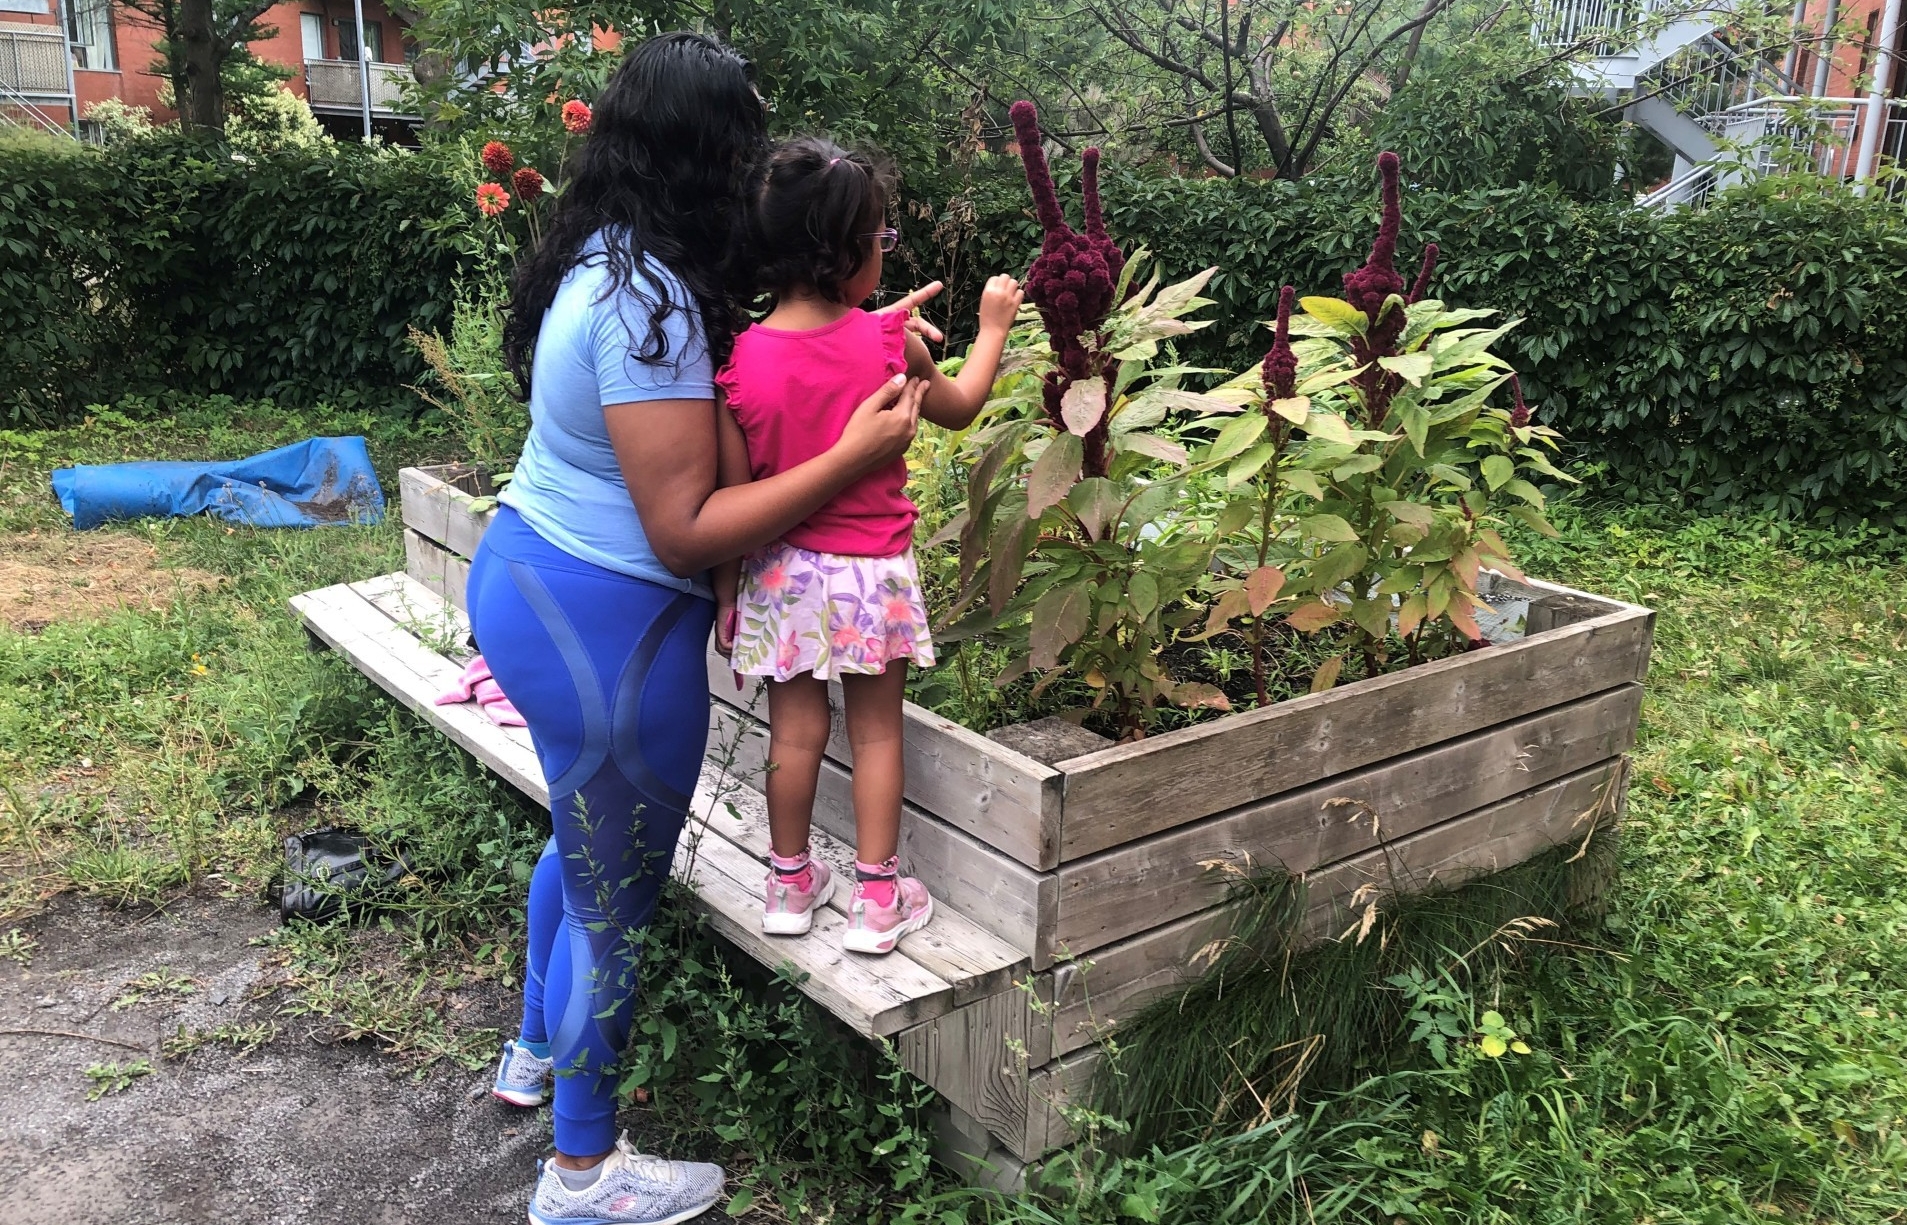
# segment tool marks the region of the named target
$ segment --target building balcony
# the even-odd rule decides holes
[[[0,23],[0,93],[32,99],[65,99],[70,90],[66,59],[67,53],[65,40],[59,28],[12,23]]]
[[[315,113],[358,114],[362,107],[360,64],[349,60],[306,60],[305,67],[308,101]],[[415,81],[409,65],[372,62],[369,66],[370,102],[373,116],[415,119],[406,109],[403,98],[404,89]]]

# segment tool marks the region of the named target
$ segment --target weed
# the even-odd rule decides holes
[[[36,941],[17,927],[0,934],[0,959],[10,960],[23,967],[30,966],[36,945]]]
[[[185,998],[195,993],[199,987],[193,979],[180,975],[168,968],[163,968],[145,973],[123,986],[120,995],[110,1004],[113,1012],[124,1011],[143,1004],[160,1000],[176,1000]]]
[[[188,1029],[181,1024],[172,1035],[162,1039],[161,1053],[167,1060],[182,1060],[198,1050],[215,1045],[229,1047],[236,1056],[248,1054],[275,1040],[279,1034],[279,1027],[271,1020],[247,1023],[229,1022],[210,1028]]]
[[[83,1070],[83,1075],[91,1084],[85,1099],[91,1102],[123,1091],[131,1086],[137,1079],[152,1073],[153,1069],[149,1060],[140,1059],[126,1064],[114,1063],[92,1064]]]

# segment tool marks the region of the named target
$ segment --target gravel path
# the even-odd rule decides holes
[[[262,950],[249,943],[276,924],[275,912],[255,904],[187,897],[159,911],[115,912],[87,899],[61,898],[20,927],[35,940],[30,967],[0,960],[0,1030],[61,1030],[129,1043],[140,1052],[77,1038],[0,1033],[0,1065],[8,1069],[9,1090],[0,1111],[0,1217],[9,1225],[282,1225],[522,1221],[537,1158],[548,1153],[548,1111],[516,1112],[487,1096],[487,1075],[439,1066],[421,1077],[363,1044],[326,1045],[314,1039],[310,1021],[282,1020],[275,1040],[248,1055],[209,1045],[176,1062],[156,1057],[162,1035],[268,1018],[271,1004],[247,999],[266,974]],[[117,1012],[111,1006],[140,975],[162,971],[195,979],[196,990],[182,998],[154,998]],[[88,1065],[135,1062],[144,1056],[155,1069],[118,1092],[88,1102]],[[495,1000],[482,1024],[503,1025],[510,998]]]

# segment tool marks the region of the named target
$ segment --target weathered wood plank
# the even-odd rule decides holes
[[[950,1010],[954,989],[899,951],[875,960],[846,952],[841,943],[847,920],[840,912],[826,908],[816,914],[812,932],[800,937],[768,937],[760,929],[761,893],[757,860],[715,832],[701,831],[697,822],[686,829],[675,859],[675,874],[691,886],[717,932],[755,960],[771,967],[786,965],[801,976],[800,990],[863,1035],[889,1036]]]
[[[452,553],[464,559],[474,558],[478,544],[496,514],[495,507],[480,511],[472,508],[473,497],[459,490],[453,490],[448,497],[446,535],[443,542]]]
[[[462,611],[404,571],[348,584],[349,589],[434,652],[446,656],[454,663],[460,663],[470,656],[468,618]]]
[[[904,793],[907,799],[1029,867],[1049,869],[1058,863],[1061,797],[1059,772],[910,702],[903,706]],[[759,678],[746,678],[739,692],[727,662],[711,650],[708,661],[710,690],[719,701],[765,719],[766,701]],[[853,762],[842,716],[842,690],[837,682],[829,687],[835,715],[827,756],[849,769]]]
[[[1230,936],[1237,915],[1233,907],[1221,905],[1168,923],[1075,960],[1062,963],[1053,970],[1052,1054],[1062,1055],[1100,1043],[1109,1030],[1156,999],[1183,988],[1194,975],[1193,958],[1213,942]]]
[[[931,1156],[966,1185],[988,1187],[1007,1195],[1017,1195],[1036,1189],[1039,1169],[1021,1161],[1003,1148],[981,1122],[958,1107],[943,1101],[933,1109],[928,1121],[934,1130]]]
[[[1637,679],[1650,645],[1653,614],[1644,609],[1628,609],[1490,649],[1458,656],[1087,755],[1061,764],[1065,777],[1060,860],[1069,861],[1284,792]]]
[[[1369,885],[1381,895],[1452,887],[1526,861],[1556,846],[1583,843],[1599,826],[1612,825],[1621,819],[1629,762],[1625,756],[1593,766],[1484,809],[1307,874],[1306,936],[1318,939],[1340,934],[1352,919],[1347,905],[1359,888]]]
[[[440,596],[446,596],[446,564],[449,554],[443,547],[408,526],[404,533],[407,573],[427,589]]]
[[[1622,753],[1631,747],[1640,711],[1641,686],[1630,682],[1597,694],[1230,812],[1067,864],[1060,869],[1058,945],[1076,956],[1219,903],[1228,888],[1224,875],[1206,869],[1213,860],[1304,873],[1472,811]]]
[[[1002,1146],[1019,1160],[1029,1162],[1073,1142],[1075,1138],[1061,1113],[1061,1107],[1086,1100],[1103,1059],[1103,1048],[1094,1046],[1054,1060],[1028,1074],[1027,1129],[1018,1135],[1001,1135]]]
[[[467,611],[467,588],[471,565],[470,560],[449,552],[445,559],[445,596],[459,611]]]
[[[994,1135],[1009,1136],[1025,1133],[1028,1102],[1026,1065],[1029,1024],[1032,1014],[1027,993],[1010,988],[901,1032],[895,1039],[897,1056],[907,1069],[961,1109],[975,1117]]]
[[[1377,849],[1366,851],[1308,874],[1304,943],[1340,934],[1353,920],[1342,911],[1359,886],[1369,883],[1390,894],[1402,882],[1414,888],[1447,887],[1525,861],[1556,845],[1580,842],[1589,832],[1588,812],[1605,828],[1615,822],[1627,765],[1620,759],[1605,761]],[[1235,917],[1229,907],[1219,906],[1177,920],[1089,954],[1054,970],[1054,1052],[1062,1055],[1102,1040],[1105,1030],[1160,997],[1181,989],[1200,968],[1198,952],[1230,935]]]
[[[930,926],[905,938],[900,948],[913,960],[954,986],[956,1007],[1012,989],[1013,982],[1030,968],[1029,956],[973,922],[950,905],[940,906]],[[715,777],[720,806],[707,818],[709,827],[756,858],[758,875],[765,871],[760,865],[770,849],[766,803],[761,793],[711,765],[705,769],[705,777]],[[830,903],[831,908],[847,914],[855,853],[853,846],[818,828],[811,831],[811,852],[835,871],[841,882]]]
[[[442,544],[447,534],[448,494],[450,487],[439,477],[437,468],[404,468],[399,470],[400,504],[401,519],[405,527],[434,542]]]
[[[307,627],[398,700],[425,719],[539,804],[548,807],[548,792],[533,748],[525,730],[496,727],[472,704],[437,706],[434,700],[452,687],[461,670],[455,662],[435,653],[344,584],[294,597],[290,606]]]
[[[923,881],[933,895],[1018,951],[1031,956],[1034,969],[1043,969],[1042,953],[1050,959],[1051,922],[1056,916],[1056,876],[1037,872],[910,804],[904,806],[899,851],[905,869]],[[717,730],[712,736],[712,752],[750,786],[758,786],[765,773],[769,739],[764,724],[731,707],[716,703]],[[836,762],[824,761],[820,773],[814,817],[814,826],[851,845],[855,837],[850,777]],[[1045,944],[1040,940],[1042,918],[1046,919]]]

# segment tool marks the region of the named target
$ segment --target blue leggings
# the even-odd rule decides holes
[[[616,1065],[628,1039],[636,993],[641,931],[654,914],[706,749],[708,694],[704,655],[714,610],[706,599],[594,566],[550,545],[506,506],[485,535],[468,577],[468,604],[474,636],[501,687],[527,722],[550,793],[553,835],[533,873],[529,901],[529,950],[522,1038],[531,1043],[549,1042],[557,1070],[554,1107],[555,1147],[581,1157],[609,1150],[615,1144]]]

